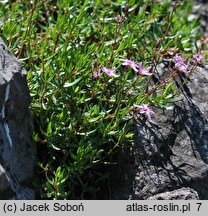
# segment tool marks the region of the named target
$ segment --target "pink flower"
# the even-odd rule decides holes
[[[187,64],[186,65],[185,61],[181,56],[177,55],[173,57],[173,59],[175,62],[175,68],[179,71],[186,74],[189,73],[189,68]]]
[[[176,63],[175,66],[176,69],[181,72],[186,74],[189,73],[189,68],[187,64],[183,63]]]
[[[106,74],[111,77],[117,77],[120,76],[114,73],[116,69],[116,68],[107,69],[107,68],[103,66],[102,69],[102,71]]]
[[[124,62],[121,64],[127,66],[131,68],[135,71],[138,72],[137,65],[134,61],[127,59],[122,59],[120,60]]]
[[[150,121],[152,114],[154,114],[154,112],[149,108],[147,104],[143,104],[139,106],[140,110],[139,111],[140,114],[147,116],[147,117]]]
[[[194,55],[193,54],[193,58],[198,64],[202,64],[202,63],[204,60],[203,56],[199,53],[198,53]]]
[[[173,60],[177,63],[185,63],[184,57],[183,59],[181,56],[177,55],[173,57]]]
[[[145,75],[149,76],[153,74],[151,72],[150,74],[151,67],[148,67],[144,69],[143,67],[142,69],[142,63],[139,63],[137,67],[138,67],[140,75]]]
[[[100,78],[100,71],[97,71],[93,73],[93,76],[96,80],[99,76]]]

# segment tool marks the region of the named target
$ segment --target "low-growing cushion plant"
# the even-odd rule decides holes
[[[195,70],[196,66],[203,63],[204,59],[202,55],[203,47],[203,38],[200,38],[200,31],[196,17],[190,16],[191,6],[191,1],[151,0],[120,0],[112,1],[104,0],[86,1],[70,0],[47,0],[15,1],[7,0],[0,2],[1,8],[0,12],[1,36],[12,51],[20,60],[28,72],[28,80],[31,96],[31,103],[30,108],[33,114],[34,120],[33,138],[38,150],[37,172],[33,183],[42,199],[95,199],[101,196],[99,192],[108,177],[108,173],[104,167],[113,165],[116,161],[114,157],[116,150],[124,148],[133,142],[134,132],[130,126],[140,119],[150,121],[156,109],[169,109],[170,104],[180,99],[180,92],[175,89],[173,81],[177,76],[185,76],[184,83]],[[165,67],[161,68],[161,62]]]

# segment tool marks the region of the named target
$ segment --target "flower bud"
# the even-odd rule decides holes
[[[148,94],[149,97],[155,90],[155,87],[153,86],[149,89]]]
[[[129,5],[127,3],[124,10],[124,12],[127,16],[128,15],[129,9]]]
[[[156,49],[160,47],[161,41],[163,39],[159,38],[158,39],[155,46]]]

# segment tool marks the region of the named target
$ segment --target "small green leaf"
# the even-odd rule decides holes
[[[70,83],[68,83],[68,82],[64,84],[64,87],[67,88],[72,86],[78,83],[82,78],[83,77],[80,77],[78,78],[72,82]]]

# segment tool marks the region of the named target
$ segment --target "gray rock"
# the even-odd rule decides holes
[[[136,128],[137,135],[135,141],[134,152],[136,168],[136,175],[133,189],[134,193],[133,197],[136,199],[146,199],[151,196],[167,191],[174,190],[183,187],[190,187],[197,191],[200,199],[208,199],[208,188],[207,184],[208,176],[208,125],[207,121],[208,115],[207,100],[208,88],[206,83],[208,82],[208,74],[206,70],[200,69],[192,75],[189,84],[182,89],[183,100],[175,104],[174,109],[165,111],[155,110],[155,114],[151,122],[144,122],[138,121]],[[175,85],[180,85],[181,80],[179,79]]]
[[[0,193],[4,192],[5,191],[9,188],[11,187],[11,181],[4,169],[0,164]]]
[[[190,82],[182,88],[182,93],[183,99],[175,104],[174,109],[163,111],[159,109],[154,109],[155,113],[151,121],[139,118],[135,127],[136,134],[132,149],[129,150],[133,156],[127,151],[118,156],[118,163],[111,173],[110,180],[117,179],[111,183],[111,199],[147,199],[158,194],[179,189],[185,187],[189,187],[196,191],[199,199],[208,199],[208,121],[207,123],[208,115],[207,97],[208,93],[208,71],[203,68],[198,68],[190,77]],[[180,85],[184,78],[182,75],[176,82],[176,86]]]
[[[10,180],[10,188],[12,196],[7,199],[12,199],[15,197],[23,199],[34,199],[34,191],[28,195],[28,191],[30,191],[31,179],[33,175],[34,167],[36,156],[36,148],[31,139],[31,115],[28,108],[30,100],[30,96],[26,79],[26,71],[15,57],[10,52],[1,39],[0,40],[0,162],[5,171],[6,175],[8,175]],[[22,193],[22,188],[28,188],[27,193]],[[0,178],[0,182],[2,182],[4,178]],[[21,196],[17,195],[21,192]]]
[[[197,192],[190,188],[180,188],[182,189],[178,189],[173,191],[161,193],[154,196],[148,198],[147,200],[198,200],[199,198]]]
[[[192,14],[196,14],[200,19],[200,22],[201,28],[205,37],[207,37],[208,35],[208,27],[207,23],[208,19],[208,4],[207,0],[192,0],[194,6],[192,12]]]

